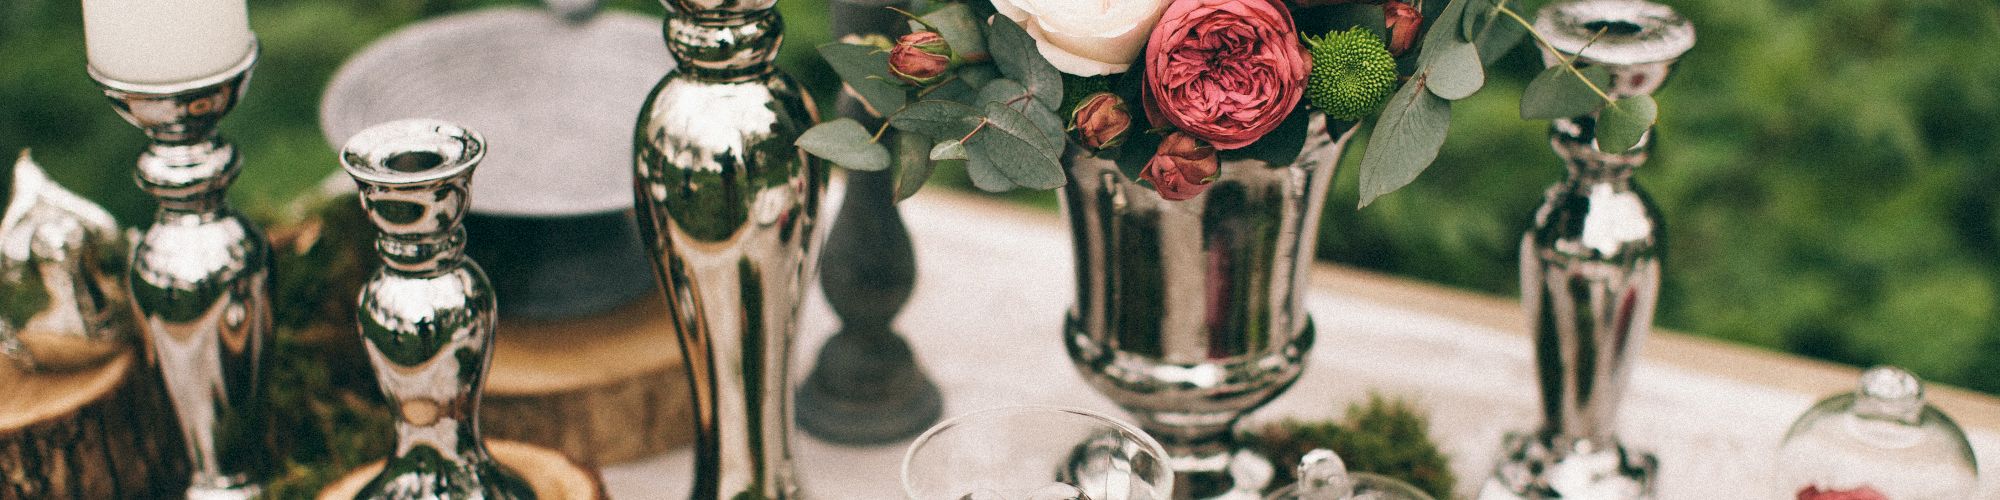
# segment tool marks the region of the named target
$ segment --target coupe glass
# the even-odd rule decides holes
[[[1019,406],[993,409],[962,415],[939,423],[916,439],[903,461],[902,480],[907,497],[912,500],[1171,500],[1174,472],[1165,464],[1166,452],[1158,442],[1134,426],[1094,412],[1079,409],[1039,406]]]

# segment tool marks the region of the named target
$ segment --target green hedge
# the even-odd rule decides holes
[[[1660,320],[1666,327],[1853,364],[1895,363],[1940,381],[2000,392],[2000,290],[2000,96],[2000,4],[1979,0],[1688,0],[1669,3],[1696,22],[1700,41],[1660,96],[1663,117],[1655,159],[1637,175],[1667,213],[1670,254]],[[1493,293],[1515,294],[1517,241],[1544,187],[1561,176],[1541,123],[1518,120],[1514,103],[1539,61],[1522,49],[1491,76],[1488,91],[1455,107],[1454,135],[1434,169],[1413,186],[1356,212],[1353,174],[1342,174],[1328,216],[1320,255],[1341,262]],[[370,40],[424,16],[520,0],[252,0],[252,15],[265,55],[248,100],[222,127],[244,150],[249,166],[233,195],[253,212],[269,211],[335,169],[334,156],[315,126],[318,96],[338,63]],[[114,115],[85,75],[78,2],[68,0],[10,0],[0,5],[0,153],[31,145],[56,178],[105,205],[128,224],[141,221],[149,208],[130,181],[130,161],[144,140]],[[826,40],[823,0],[783,0],[790,36],[783,62],[827,103],[833,76],[812,59],[810,47]],[[613,5],[657,15],[661,6],[650,0],[616,0]]]

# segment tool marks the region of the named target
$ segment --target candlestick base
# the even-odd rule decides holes
[[[1543,439],[1535,433],[1515,433],[1508,436],[1503,460],[1479,494],[1479,500],[1641,500],[1654,498],[1657,460],[1653,455],[1612,443],[1607,446],[1585,439]]]

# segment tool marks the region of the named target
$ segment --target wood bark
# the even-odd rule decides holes
[[[495,339],[494,361],[487,380],[481,411],[481,433],[491,438],[517,440],[555,449],[589,465],[613,464],[659,454],[691,441],[692,425],[689,395],[678,343],[662,297],[655,295],[601,316],[557,322],[534,322],[511,319],[503,320]]]
[[[173,416],[156,373],[145,365],[136,352],[125,352],[96,367],[61,373],[24,373],[8,363],[0,363],[0,500],[56,498],[146,498],[180,495],[187,482],[187,462]]]

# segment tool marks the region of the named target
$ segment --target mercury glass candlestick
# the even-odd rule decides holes
[[[272,464],[264,387],[267,344],[272,341],[272,319],[269,301],[271,254],[264,232],[226,202],[226,189],[240,171],[241,159],[235,147],[215,134],[215,125],[241,99],[258,56],[254,43],[238,63],[220,74],[176,84],[128,83],[99,71],[94,60],[90,72],[122,118],[142,129],[153,141],[138,158],[136,182],[159,203],[154,219],[133,246],[128,285],[151,361],[160,369],[192,466],[189,498],[247,498],[257,496]]]
[[[1540,430],[1508,436],[1501,462],[1482,493],[1482,499],[1554,499],[1625,500],[1654,497],[1657,460],[1648,453],[1626,447],[1615,435],[1615,421],[1638,349],[1651,329],[1662,275],[1662,215],[1631,175],[1647,160],[1653,137],[1650,131],[1638,146],[1624,151],[1601,151],[1594,135],[1597,114],[1554,120],[1550,142],[1567,167],[1567,177],[1547,190],[1544,201],[1522,241],[1520,270],[1524,304],[1534,332],[1543,418]],[[1544,53],[1545,62],[1555,66],[1564,57],[1575,57],[1579,65],[1604,67],[1611,75],[1610,97],[1619,98],[1651,93],[1660,87],[1672,66],[1695,42],[1692,25],[1666,6],[1641,0],[1573,0],[1549,5],[1539,12],[1536,27],[1559,53]]]
[[[490,363],[497,308],[492,286],[478,264],[463,256],[466,232],[460,224],[469,204],[471,175],[486,151],[482,139],[471,131],[436,120],[403,120],[368,128],[349,141],[340,156],[345,170],[358,184],[361,204],[380,231],[375,244],[385,263],[363,284],[355,317],[378,381],[396,421],[397,445],[382,472],[360,490],[359,498],[404,499],[449,498],[525,499],[536,497],[526,482],[496,463],[481,441],[477,420],[481,386]]]
[[[790,466],[788,439],[792,416],[788,369],[798,313],[813,262],[815,231],[825,174],[825,167],[793,144],[816,120],[806,94],[772,64],[783,36],[774,0],[666,0],[665,36],[677,63],[646,100],[635,132],[635,189],[637,218],[667,298],[688,371],[693,403],[695,473],[691,499],[800,499]]]

